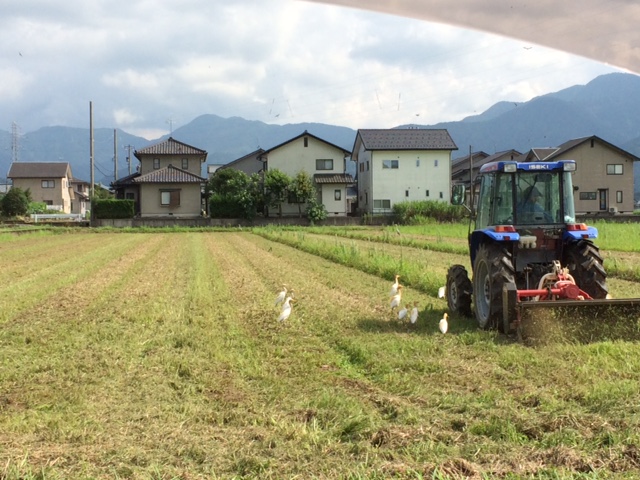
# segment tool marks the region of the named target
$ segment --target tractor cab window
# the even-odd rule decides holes
[[[492,224],[495,225],[513,224],[513,175],[509,174],[499,174],[496,179],[496,193],[493,205]]]
[[[516,212],[516,224],[530,225],[562,223],[563,200],[561,186],[561,174],[539,173],[530,172],[519,172],[516,181],[517,185],[516,190],[517,197]]]
[[[493,192],[495,180],[495,175],[486,175],[482,177],[477,207],[476,229],[483,229],[491,224],[491,218],[490,218],[493,202]]]

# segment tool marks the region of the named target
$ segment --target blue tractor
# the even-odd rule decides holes
[[[598,247],[593,243],[598,234],[597,229],[576,221],[573,196],[572,174],[577,168],[574,160],[563,160],[555,162],[527,162],[503,161],[486,164],[481,168],[469,196],[471,220],[468,238],[472,271],[471,280],[464,265],[453,265],[447,270],[446,295],[449,310],[470,317],[474,314],[480,327],[486,329],[497,328],[506,333],[518,331],[523,310],[529,307],[622,303],[631,304],[640,300],[609,300],[606,274]],[[462,184],[453,188],[452,204],[464,204],[468,193]]]

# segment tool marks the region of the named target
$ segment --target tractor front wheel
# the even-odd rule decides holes
[[[478,249],[475,259],[473,271],[473,300],[476,318],[480,327],[484,329],[492,329],[498,327],[502,330],[504,329],[503,316],[503,284],[514,281],[514,270],[511,257],[507,250],[498,245],[484,244]]]
[[[472,285],[465,267],[461,265],[454,265],[449,268],[447,275],[446,290],[446,295],[448,307],[451,311],[462,315],[468,317],[472,316],[471,304],[472,300]]]

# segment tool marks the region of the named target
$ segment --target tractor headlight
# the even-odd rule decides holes
[[[517,168],[517,164],[515,163],[505,163],[504,166],[504,172],[511,173],[516,172]]]
[[[566,162],[564,163],[563,164],[563,170],[566,171],[576,171],[576,163],[574,162]]]

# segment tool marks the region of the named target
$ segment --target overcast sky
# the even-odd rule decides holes
[[[89,102],[93,101],[94,127],[118,128],[153,140],[205,113],[277,124],[315,122],[358,128],[388,128],[407,123],[432,124],[478,114],[500,100],[520,102],[574,85],[587,83],[598,75],[619,71],[614,67],[528,42],[437,23],[319,3],[291,0],[184,0],[178,3],[161,0],[23,0],[3,5],[0,20],[0,130],[10,131],[14,121],[22,134],[47,126],[89,127]]]

